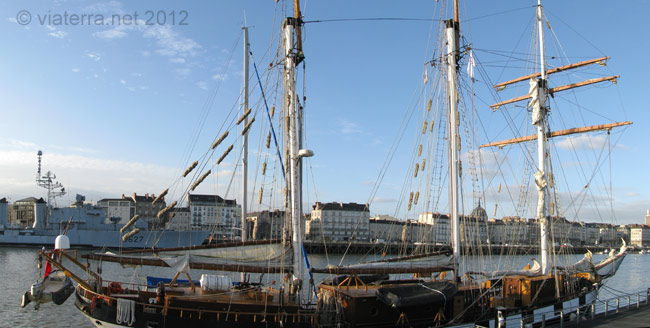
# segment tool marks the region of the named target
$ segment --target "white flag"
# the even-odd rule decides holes
[[[469,58],[467,68],[467,73],[472,80],[473,82],[474,80],[474,68],[475,64],[472,51],[470,48],[469,53]]]
[[[424,80],[424,84],[426,85],[428,81],[428,77],[427,68],[425,64]]]

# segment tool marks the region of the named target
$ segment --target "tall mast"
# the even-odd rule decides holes
[[[460,256],[460,235],[459,210],[459,158],[460,138],[458,134],[458,124],[459,126],[457,85],[458,74],[457,70],[459,41],[458,2],[454,2],[455,19],[446,21],[447,63],[448,97],[449,101],[449,172],[450,180],[449,185],[450,195],[449,199],[450,205],[450,217],[452,224],[452,241],[453,255],[455,259],[454,270],[455,279],[460,277],[458,263]]]
[[[248,132],[246,132],[243,137],[242,162],[242,193],[241,197],[242,201],[241,206],[241,237],[242,243],[246,241],[248,236],[247,221],[247,192],[248,158]],[[243,88],[243,96],[242,113],[246,113],[249,107],[249,85],[248,81],[249,75],[249,51],[248,30],[247,26],[243,26],[244,34],[244,57],[243,80],[244,83]],[[246,115],[242,127],[247,126],[248,120],[248,115]],[[242,281],[245,281],[246,273],[242,273]]]
[[[295,42],[294,36],[299,39],[301,21],[298,0],[294,2],[296,18],[288,17],[284,24],[285,59],[284,76],[286,91],[285,114],[287,127],[285,127],[288,152],[288,158],[287,179],[289,195],[289,204],[291,228],[291,240],[293,259],[293,276],[292,288],[298,298],[306,272],[306,267],[302,252],[301,202],[302,196],[301,175],[300,177],[302,163],[301,158],[312,156],[313,152],[300,149],[300,135],[299,101],[296,89],[296,66],[304,57],[299,42]]]
[[[542,270],[542,274],[546,276],[549,272],[549,258],[548,241],[549,237],[548,216],[548,206],[546,197],[547,191],[547,182],[545,164],[546,141],[545,132],[547,116],[546,100],[547,90],[547,84],[545,68],[544,45],[544,39],[542,22],[543,18],[543,13],[541,4],[541,0],[538,0],[537,13],[538,29],[540,53],[540,76],[537,81],[532,80],[531,84],[536,82],[536,85],[531,85],[531,89],[536,88],[534,94],[538,98],[532,100],[533,106],[533,117],[532,122],[537,128],[538,166],[538,170],[535,176],[535,180],[538,190],[538,197],[537,216],[540,226],[540,253]]]

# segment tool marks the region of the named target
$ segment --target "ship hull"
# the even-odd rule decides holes
[[[106,296],[95,295],[94,301],[89,294],[81,288],[77,288],[75,295],[75,307],[91,322],[98,327],[168,328],[181,327],[203,328],[224,327],[257,327],[261,328],[286,327],[313,327],[313,313],[298,314],[298,308],[294,305],[279,307],[263,303],[244,304],[236,302],[231,303],[209,302],[197,302],[169,301],[167,306],[144,305],[136,302],[135,308],[135,320],[131,322],[117,322],[118,312],[116,301]]]

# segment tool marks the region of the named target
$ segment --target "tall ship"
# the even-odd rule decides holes
[[[14,203],[15,211],[20,217],[16,219],[17,223],[10,224],[9,217],[8,201],[4,198],[0,199],[0,245],[52,246],[57,236],[63,234],[67,235],[72,246],[94,248],[131,248],[176,247],[199,245],[208,240],[212,230],[178,231],[164,229],[164,225],[152,225],[142,220],[136,220],[129,224],[131,217],[121,217],[109,216],[105,207],[87,203],[83,195],[76,195],[74,203],[67,207],[56,207],[55,198],[63,195],[67,192],[60,182],[56,182],[56,176],[50,171],[42,175],[41,170],[42,152],[38,151],[38,163],[37,184],[47,189],[48,193],[47,200],[32,198],[21,200]],[[123,232],[126,224],[134,227],[128,232],[135,231],[127,236]],[[21,221],[25,222],[30,224],[25,228]],[[123,199],[122,202],[127,202],[132,199]]]
[[[561,203],[557,161],[551,145],[558,138],[580,132],[609,131],[632,122],[618,122],[555,130],[550,123],[552,98],[571,89],[615,81],[616,75],[580,82],[556,85],[551,75],[606,62],[607,57],[549,67],[544,38],[545,18],[540,1],[531,13],[535,18],[533,56],[521,61],[535,64],[533,73],[493,86],[498,91],[517,83],[528,82],[525,95],[505,101],[495,92],[496,104],[481,109],[505,112],[505,105],[520,103],[519,111],[526,122],[508,126],[515,137],[501,142],[486,135],[487,142],[478,142],[479,118],[475,115],[481,107],[474,100],[474,68],[483,75],[475,49],[467,43],[462,30],[458,1],[436,3],[441,16],[431,20],[436,28],[436,49],[428,55],[415,103],[408,108],[402,127],[407,128],[412,117],[416,127],[409,165],[397,210],[405,213],[405,218],[414,213],[449,213],[443,223],[441,215],[432,219],[431,230],[449,231],[450,251],[429,243],[389,258],[382,252],[347,265],[344,255],[325,266],[312,266],[303,246],[302,217],[303,162],[315,154],[306,148],[304,129],[304,99],[296,88],[298,66],[306,59],[302,46],[303,17],[297,0],[293,1],[294,11],[286,10],[275,54],[268,69],[260,74],[249,46],[247,27],[243,27],[244,62],[241,106],[226,115],[226,122],[199,160],[189,164],[182,177],[191,177],[190,192],[212,174],[218,174],[219,164],[235,150],[242,169],[242,218],[247,218],[248,132],[260,131],[258,148],[260,174],[274,183],[255,185],[259,204],[275,205],[282,209],[284,228],[278,238],[265,241],[248,240],[245,223],[242,241],[231,244],[133,250],[118,254],[102,252],[82,256],[90,265],[81,264],[66,247],[40,253],[49,264],[69,273],[77,283],[74,293],[76,308],[97,327],[239,327],[424,327],[474,324],[495,327],[514,317],[518,325],[565,320],[572,311],[577,319],[587,314],[605,280],[614,275],[629,251],[625,243],[598,262],[590,252],[578,257],[561,247],[567,239],[563,217],[568,215]],[[523,263],[506,248],[498,255],[479,246],[490,244],[480,203],[495,202],[505,198],[514,203],[509,209],[523,218],[532,213],[537,245],[530,263]],[[510,145],[521,146],[524,179],[518,195],[501,197],[501,183],[495,184],[497,173],[505,184],[513,170],[502,168],[503,158],[488,166],[485,150],[495,146],[505,151]],[[168,268],[169,277],[149,277],[147,283],[136,281],[118,281],[97,271],[104,262]],[[249,78],[258,88],[256,105],[249,106]],[[85,277],[72,275],[68,261],[84,269]],[[201,272],[200,281],[195,270],[218,271],[214,274]],[[389,164],[396,149],[391,149],[385,164]],[[520,233],[521,226],[513,225],[511,233]],[[400,130],[394,145],[407,133]],[[253,72],[249,73],[248,60],[253,59]],[[481,210],[465,211],[470,204]],[[275,85],[264,87],[265,82],[276,81]],[[388,169],[381,168],[380,181]],[[468,65],[467,75],[459,68]],[[494,171],[485,178],[479,173]],[[595,168],[603,166],[600,158]]]

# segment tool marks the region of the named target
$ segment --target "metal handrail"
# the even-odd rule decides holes
[[[515,326],[526,327],[528,323],[540,323],[534,321],[536,317],[541,317],[541,324],[542,328],[546,326],[548,320],[556,320],[560,317],[559,326],[563,327],[567,318],[574,320],[580,317],[592,320],[598,315],[606,316],[632,310],[632,306],[635,305],[635,308],[639,308],[642,303],[649,304],[650,296],[650,287],[648,290],[631,293],[622,294],[605,300],[595,300],[593,303],[570,307],[558,311],[552,310],[542,313],[538,313],[534,315],[524,316],[517,315],[505,318],[505,326],[511,327]],[[576,320],[574,324],[579,327],[580,320]],[[609,306],[614,304],[616,307],[612,310]],[[633,302],[634,296],[636,296],[636,302]],[[620,302],[624,299],[624,303]]]

